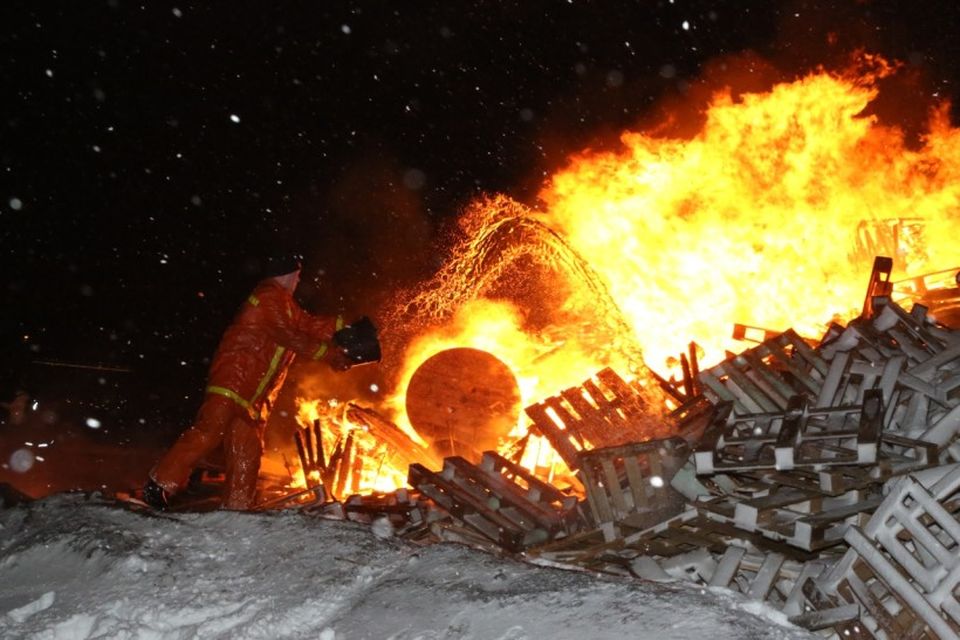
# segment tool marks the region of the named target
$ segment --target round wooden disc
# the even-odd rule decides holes
[[[459,455],[475,461],[483,451],[496,449],[500,438],[506,436],[517,423],[520,409],[520,392],[515,378],[508,366],[488,352],[470,348],[454,348],[437,353],[421,364],[412,377],[406,394],[406,409],[411,425],[440,455]]]

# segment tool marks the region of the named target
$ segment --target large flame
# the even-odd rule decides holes
[[[395,320],[405,340],[394,387],[383,407],[404,431],[414,432],[404,412],[405,391],[417,367],[440,350],[463,347],[487,350],[509,366],[517,378],[524,406],[577,384],[605,365],[638,379],[650,393],[651,415],[666,406],[646,367],[671,375],[670,363],[693,340],[699,344],[703,364],[709,365],[744,347],[731,338],[735,322],[777,331],[793,328],[803,335],[818,338],[830,321],[848,319],[860,311],[873,255],[894,255],[901,276],[955,266],[953,241],[960,229],[960,132],[949,124],[947,104],[933,105],[927,130],[918,148],[908,148],[902,131],[864,113],[878,94],[878,82],[896,69],[878,56],[862,56],[856,68],[838,74],[821,70],[763,93],[734,96],[730,90],[718,91],[707,108],[702,129],[689,139],[665,138],[642,132],[624,132],[619,152],[583,152],[550,179],[540,194],[541,208],[533,209],[500,195],[476,201],[460,220],[461,238],[440,273],[403,305],[416,320]],[[529,439],[524,464],[549,474],[556,470],[552,452],[543,441]],[[505,450],[526,431],[522,415],[515,430],[504,439]]]
[[[902,132],[862,113],[878,95],[877,81],[893,71],[882,59],[866,56],[858,70],[840,74],[820,71],[760,94],[745,94],[735,100],[728,90],[717,93],[708,108],[703,129],[692,139],[665,139],[631,131],[622,135],[623,150],[613,153],[583,153],[553,177],[541,194],[546,209],[535,214],[562,234],[603,278],[634,330],[648,364],[656,369],[693,339],[702,346],[710,363],[744,347],[731,341],[731,325],[739,323],[781,331],[791,327],[808,336],[819,337],[829,320],[853,316],[861,307],[874,249],[896,249],[900,273],[916,274],[925,269],[952,267],[956,260],[953,242],[959,228],[958,195],[960,191],[960,135],[947,121],[947,104],[934,110],[920,149],[908,149]],[[881,236],[896,237],[895,247]]]

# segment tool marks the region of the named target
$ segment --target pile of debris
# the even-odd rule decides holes
[[[525,409],[533,432],[546,438],[580,483],[576,493],[549,485],[512,459],[487,451],[478,465],[459,457],[446,458],[438,472],[417,463],[409,465],[409,489],[386,495],[355,496],[342,503],[324,503],[322,494],[305,510],[369,522],[389,522],[398,535],[417,540],[454,540],[553,563],[650,580],[682,580],[733,589],[779,610],[801,626],[846,638],[952,638],[960,635],[960,349],[960,333],[938,324],[919,303],[908,312],[891,299],[890,262],[878,257],[862,315],[845,327],[834,324],[817,345],[790,331],[775,335],[711,368],[699,370],[693,347],[683,358],[684,380],[660,382],[679,405],[661,431],[650,433],[640,389],[606,369],[584,383]]]

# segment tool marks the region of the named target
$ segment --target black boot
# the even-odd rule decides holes
[[[163,511],[167,509],[169,505],[169,496],[167,492],[151,478],[145,485],[143,489],[143,501],[148,505],[155,509]]]

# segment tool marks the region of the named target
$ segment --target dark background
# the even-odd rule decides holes
[[[500,191],[534,205],[539,186],[576,151],[614,144],[620,131],[679,114],[674,133],[690,130],[712,89],[729,82],[739,89],[763,89],[821,65],[840,66],[860,47],[904,62],[893,97],[880,100],[875,109],[910,132],[917,130],[933,97],[954,97],[960,74],[960,2],[772,2],[768,0],[651,0],[632,2],[257,2],[5,1],[0,12],[0,298],[2,305],[0,401],[21,387],[79,424],[90,415],[102,421],[101,438],[171,438],[185,426],[198,405],[206,368],[221,331],[247,292],[278,256],[300,251],[327,273],[311,304],[316,309],[375,312],[395,291],[430,275],[443,257],[443,238],[459,210],[479,193]],[[108,365],[132,370],[119,372],[48,366],[35,360]]]

